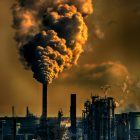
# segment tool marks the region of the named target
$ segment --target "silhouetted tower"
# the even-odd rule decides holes
[[[12,106],[12,116],[14,119],[15,115],[15,108],[16,107]]]
[[[63,112],[61,108],[58,112],[58,121],[59,127],[60,127],[63,115]]]
[[[43,84],[43,94],[42,99],[43,103],[42,104],[42,118],[45,120],[47,120],[47,84]]]
[[[127,113],[121,113],[123,114],[116,115],[117,127],[117,140],[130,140],[130,126],[129,117]]]
[[[108,97],[107,99],[108,109],[108,116],[107,114],[108,118],[108,140],[114,140],[115,138],[115,113],[114,109],[115,111],[115,106],[114,99],[112,97]]]
[[[71,94],[71,101],[70,112],[71,126],[72,140],[76,140],[76,94]]]
[[[26,117],[28,117],[30,113],[29,114],[29,109],[27,105],[26,110]]]
[[[48,135],[47,130],[48,132],[47,123],[47,83],[45,84],[43,84],[42,100],[42,114],[39,128],[38,133],[38,134],[41,138],[41,140],[48,140]]]

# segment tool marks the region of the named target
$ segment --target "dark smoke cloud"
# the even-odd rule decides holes
[[[75,72],[70,75],[66,73],[62,74],[62,79],[59,80],[64,80],[64,83],[69,83],[78,84],[82,86],[93,88],[100,88],[101,86],[108,85],[113,85],[117,86],[118,85],[123,84],[129,74],[129,73],[126,67],[120,63],[116,62],[107,62],[97,65],[92,64],[94,65],[89,64],[79,67],[76,68]]]
[[[75,1],[69,0],[58,0],[54,1],[44,0],[39,0],[35,1],[31,0],[18,0],[16,4],[13,5],[13,26],[16,30],[15,38],[18,43],[19,48],[22,60],[27,67],[31,68],[34,74],[34,78],[35,78],[42,83],[51,83],[54,78],[58,77],[58,74],[64,70],[62,69],[68,68],[72,66],[72,64],[76,64],[78,59],[80,55],[83,51],[83,46],[88,38],[87,31],[87,27],[84,21],[84,17],[92,13],[93,9],[92,8],[92,4],[91,0],[85,1],[79,0]]]
[[[32,42],[31,42],[24,46],[24,56],[26,60],[31,67],[31,68],[34,73],[34,78],[41,82],[41,83],[48,82],[52,82],[52,78],[53,79],[58,77],[58,73],[63,71],[64,68],[68,68],[71,64],[71,61],[68,61],[72,58],[72,54],[70,50],[70,49],[67,48],[65,44],[65,40],[62,39],[57,36],[57,33],[52,30],[50,30],[46,32],[45,31],[41,33],[36,35]]]
[[[139,111],[140,107],[139,99],[140,93],[139,95],[140,91],[140,80],[137,78],[131,75],[129,78],[128,76],[126,80],[125,80],[123,88],[122,89],[126,92],[122,92],[124,93],[124,98],[119,101],[115,102],[117,103],[118,111],[119,112],[128,112]]]

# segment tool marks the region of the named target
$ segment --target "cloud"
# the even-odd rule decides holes
[[[137,67],[140,66],[136,58],[140,58],[139,56],[138,49],[140,52],[140,47],[139,49],[140,43],[139,37],[140,33],[140,14],[137,13],[139,13],[140,1],[136,0],[132,1],[123,0],[115,0],[113,1],[109,0],[105,1],[101,0],[95,0],[94,13],[94,14],[90,16],[88,24],[89,28],[89,39],[88,44],[93,48],[100,49],[104,48],[106,49],[104,55],[100,58],[98,58],[99,60],[104,59],[108,56],[110,56],[110,60],[115,57],[115,61],[116,59],[120,59],[129,67],[130,62],[132,65],[137,62]],[[104,34],[104,38],[103,40],[99,39],[103,37],[102,32]],[[98,26],[100,30],[95,30]],[[98,37],[97,31],[100,33]],[[132,71],[137,71],[136,69]]]
[[[69,74],[65,72],[66,73],[62,74],[62,78],[59,80],[61,80],[65,83],[70,84],[74,84],[79,85],[85,87],[94,87],[98,88],[105,85],[118,85],[123,83],[128,75],[129,75],[129,73],[127,69],[123,64],[116,62],[104,62],[106,63],[96,64],[98,65],[92,64],[86,64],[80,67],[77,67],[75,70],[75,72]]]
[[[95,36],[99,39],[104,39],[105,35],[104,32],[102,32],[99,26],[95,26],[95,31],[94,29],[95,33]]]

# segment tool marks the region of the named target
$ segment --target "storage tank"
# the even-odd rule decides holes
[[[130,124],[130,128],[131,134],[130,133],[131,139],[140,139],[140,112],[130,112],[129,115]]]
[[[140,131],[140,112],[131,112],[129,113],[130,123],[131,129],[139,129]]]

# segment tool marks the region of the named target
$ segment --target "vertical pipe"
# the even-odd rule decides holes
[[[15,108],[16,107],[12,106],[12,117],[15,117]]]
[[[29,109],[27,105],[26,110],[26,117],[30,116],[29,115]]]
[[[115,128],[114,130],[115,127],[114,116],[114,102],[113,98],[109,97],[108,98],[108,140],[114,140],[115,133],[114,135]]]
[[[48,140],[48,135],[47,120],[47,83],[46,83],[42,85],[42,116],[40,122],[40,126],[38,132],[39,137],[40,135],[41,140]]]
[[[47,84],[43,84],[43,91],[42,102],[43,100],[42,107],[42,116],[44,119],[45,121],[47,118]]]
[[[71,131],[73,135],[72,138],[72,140],[76,140],[76,94],[71,94],[71,104],[70,111],[71,125]]]

